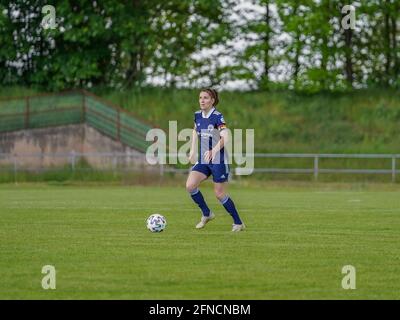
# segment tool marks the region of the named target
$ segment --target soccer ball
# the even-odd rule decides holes
[[[165,217],[159,214],[152,214],[147,220],[147,228],[152,232],[162,232],[165,228],[167,224]]]

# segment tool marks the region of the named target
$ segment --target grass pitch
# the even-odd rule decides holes
[[[231,231],[231,218],[215,198],[209,184],[202,188],[202,192],[217,217],[202,230],[193,228],[201,216],[183,187],[90,187],[86,186],[0,185],[0,299],[400,299],[400,201],[398,187],[390,190],[362,190],[342,189],[330,190],[306,187],[285,187],[261,188],[232,186],[229,193],[234,200],[247,227],[246,231],[234,235]],[[168,225],[165,231],[159,234],[150,233],[145,226],[146,217],[157,212],[166,216]],[[43,265],[53,265],[56,269],[56,290],[45,290],[40,286],[43,276],[41,272]],[[356,269],[356,290],[344,290],[341,285],[344,276],[341,272],[344,265],[353,265]]]

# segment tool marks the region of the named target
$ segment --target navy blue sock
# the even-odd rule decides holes
[[[232,217],[234,221],[235,224],[242,224],[242,222],[236,209],[234,203],[229,197],[230,196],[225,196],[224,198],[220,200],[221,203],[227,211]]]
[[[196,189],[191,192],[190,193],[191,197],[195,203],[199,206],[204,216],[209,216],[210,214],[210,210],[207,205],[202,194],[199,189]]]

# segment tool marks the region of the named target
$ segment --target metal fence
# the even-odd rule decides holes
[[[71,124],[83,123],[85,122],[107,136],[133,148],[140,151],[145,151],[150,143],[145,139],[147,131],[155,126],[133,114],[91,93],[84,90],[77,90],[75,91],[69,91],[56,94],[45,94],[20,98],[4,98],[0,99],[0,133],[26,129],[41,128]]]
[[[190,168],[190,164],[178,167],[173,165],[151,165],[146,162],[145,154],[135,153],[80,153],[75,151],[68,153],[51,153],[29,154],[18,154],[20,155],[0,153],[0,174],[6,172],[12,172],[16,175],[19,171],[38,172],[44,172],[63,169],[67,168],[72,171],[83,171],[92,170],[122,172],[131,171],[146,171],[156,173],[162,175],[167,172],[174,173],[187,173]],[[309,159],[312,164],[310,167],[295,168],[289,167],[256,166],[252,171],[255,174],[275,173],[282,174],[309,174],[317,181],[321,174],[361,174],[390,175],[392,183],[396,181],[396,176],[400,171],[396,166],[400,154],[287,154],[265,153],[257,153],[249,156],[254,156],[254,159],[298,159]],[[386,160],[390,165],[382,168],[355,168],[347,167],[325,168],[320,166],[323,159],[358,159],[364,161],[371,159],[377,159]],[[241,167],[231,165],[233,175],[240,175]],[[82,167],[79,165],[81,160],[84,160],[86,165]],[[168,156],[183,156],[178,154],[173,155]]]
[[[271,154],[259,154],[254,154],[254,158],[307,158],[313,160],[313,166],[310,168],[255,168],[253,172],[264,173],[306,173],[313,174],[315,180],[318,180],[319,174],[323,173],[366,174],[391,174],[392,183],[396,181],[396,174],[400,172],[396,167],[396,159],[400,158],[400,154]],[[373,169],[369,168],[356,169],[352,168],[320,168],[320,159],[360,159],[364,160],[371,159],[379,159],[390,160],[391,165],[387,168],[377,168]]]

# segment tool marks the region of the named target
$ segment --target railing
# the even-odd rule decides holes
[[[289,169],[281,168],[255,168],[253,172],[263,173],[312,173],[316,181],[320,173],[337,173],[360,174],[391,174],[392,182],[395,182],[397,173],[400,171],[396,169],[396,159],[400,158],[400,154],[271,154],[260,154],[254,154],[254,158],[306,158],[313,159],[313,168],[293,168]],[[386,169],[363,169],[341,168],[320,168],[320,159],[329,159],[386,159],[391,161],[391,167]]]
[[[111,138],[142,152],[146,150],[150,143],[145,139],[147,131],[155,126],[154,125],[123,109],[91,93],[84,90],[78,90],[74,91],[68,91],[56,94],[44,94],[19,98],[0,98],[0,133],[26,129],[43,128],[64,125],[82,123],[86,123]]]
[[[136,153],[81,153],[73,151],[69,153],[18,154],[20,155],[0,153],[0,172],[13,171],[15,175],[20,171],[25,171],[44,172],[54,170],[58,170],[62,166],[68,165],[71,171],[86,170],[94,170],[131,171],[138,171],[147,170],[158,173],[162,175],[167,172],[176,173],[187,173],[190,169],[191,165],[187,164],[181,168],[177,168],[171,165],[151,165],[146,162],[146,158],[144,154]],[[258,174],[272,173],[287,174],[311,174],[316,182],[321,174],[372,174],[391,175],[391,181],[396,182],[396,176],[400,171],[396,168],[397,160],[400,156],[400,154],[281,154],[255,153],[253,159],[283,159],[287,158],[296,159],[310,159],[313,165],[309,167],[301,168],[276,167],[256,165],[252,172]],[[373,159],[378,159],[387,160],[390,165],[385,168],[325,168],[321,167],[321,159],[358,159],[362,160]],[[240,175],[242,168],[238,167],[231,163],[232,175]],[[90,167],[80,168],[77,165],[80,159],[84,159]],[[175,154],[170,156],[180,156]]]

